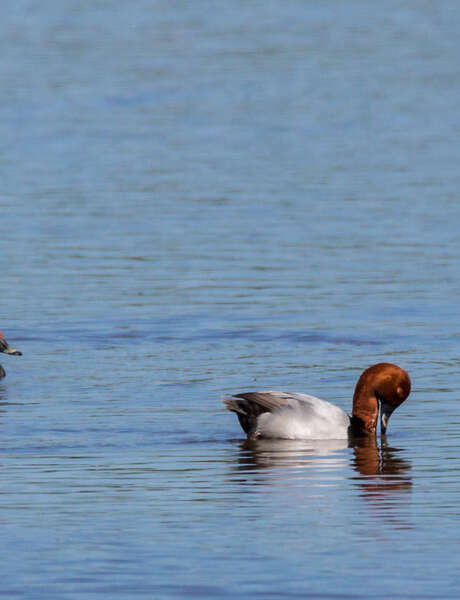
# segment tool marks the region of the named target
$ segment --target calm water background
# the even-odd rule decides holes
[[[25,356],[1,358],[8,375],[0,384],[0,529],[1,533],[0,596],[25,599],[168,598],[458,598],[460,525],[460,270],[460,112],[460,5],[456,2],[242,2],[14,0],[3,3],[0,77],[2,330]],[[261,443],[247,447],[234,415],[223,412],[220,393],[268,388],[310,392],[350,409],[354,383],[365,366],[382,360],[397,362],[411,373],[414,393],[391,419],[387,441],[364,448],[346,448],[342,443]]]

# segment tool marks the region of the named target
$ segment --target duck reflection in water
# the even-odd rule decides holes
[[[350,467],[356,472],[351,478],[356,484],[361,496],[371,503],[378,512],[393,509],[411,490],[412,480],[410,473],[412,463],[401,457],[401,449],[390,447],[383,438],[379,446],[376,438],[363,438],[350,441],[338,440],[301,441],[297,440],[246,440],[240,443],[237,469],[240,482],[250,483],[249,472],[257,472],[261,477],[257,479],[258,483],[264,482],[271,485],[285,485],[288,480],[307,480],[312,484],[324,485],[326,476],[328,485],[341,485],[345,479],[351,479],[346,467]],[[245,471],[248,476],[244,480],[240,477]],[[408,524],[399,523],[406,528]]]
[[[411,467],[410,462],[400,456],[401,450],[387,445],[386,440],[382,439],[380,448],[378,448],[376,439],[363,439],[359,444],[354,446],[354,459],[352,463],[354,468],[360,476],[355,478],[362,491],[362,495],[383,509],[387,506],[386,502],[390,499],[399,497],[403,494],[411,491],[412,480],[409,474]]]
[[[348,462],[346,454],[338,451],[345,450],[348,446],[347,440],[294,440],[272,439],[261,439],[255,440],[247,439],[239,442],[240,450],[238,464],[238,468],[242,470],[253,469],[266,469],[284,467],[288,469],[298,469],[313,468],[323,465],[332,468],[340,465],[344,468]]]

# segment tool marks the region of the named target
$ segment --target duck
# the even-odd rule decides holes
[[[19,351],[11,347],[8,343],[4,337],[3,333],[0,330],[0,352],[7,354],[14,355],[22,355],[22,352]],[[0,378],[2,378],[6,375],[5,371],[1,365],[0,366]]]
[[[366,368],[359,377],[354,392],[351,416],[334,404],[316,397],[301,393],[273,391],[248,392],[222,396],[222,401],[227,410],[236,413],[242,428],[250,440],[264,439],[299,439],[308,440],[364,438],[376,436],[378,418],[380,409],[380,430],[382,435],[386,434],[389,419],[394,410],[404,402],[410,394],[411,382],[409,375],[404,369],[394,364],[382,362]]]

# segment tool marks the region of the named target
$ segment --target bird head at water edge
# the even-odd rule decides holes
[[[0,330],[0,352],[7,354],[14,355],[18,355],[18,356],[22,355],[22,352],[11,347],[8,343],[4,337],[2,332]],[[2,366],[0,364],[0,378],[3,378],[5,376],[5,372]]]
[[[406,400],[411,390],[411,381],[407,372],[399,366],[389,363],[378,363],[365,370],[360,377],[356,386],[353,399],[352,426],[355,432],[366,435],[375,435],[380,407],[380,416],[381,434],[385,435],[390,417],[394,410]]]
[[[0,330],[0,352],[7,354],[14,355],[22,355],[22,352],[19,351],[11,347],[8,343],[4,337],[3,333]]]

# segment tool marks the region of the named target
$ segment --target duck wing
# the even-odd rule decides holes
[[[256,434],[258,417],[265,412],[270,412],[289,407],[289,400],[284,392],[270,391],[262,391],[260,392],[249,392],[232,395],[225,395],[221,398],[223,403],[228,410],[236,413],[242,428],[249,437],[258,437]]]
[[[251,438],[265,437],[270,438],[297,439],[342,439],[347,437],[350,420],[347,414],[338,407],[328,402],[307,394],[284,392],[268,390],[268,391],[242,393],[229,396],[223,396],[222,400],[227,409],[236,413],[243,430]]]

